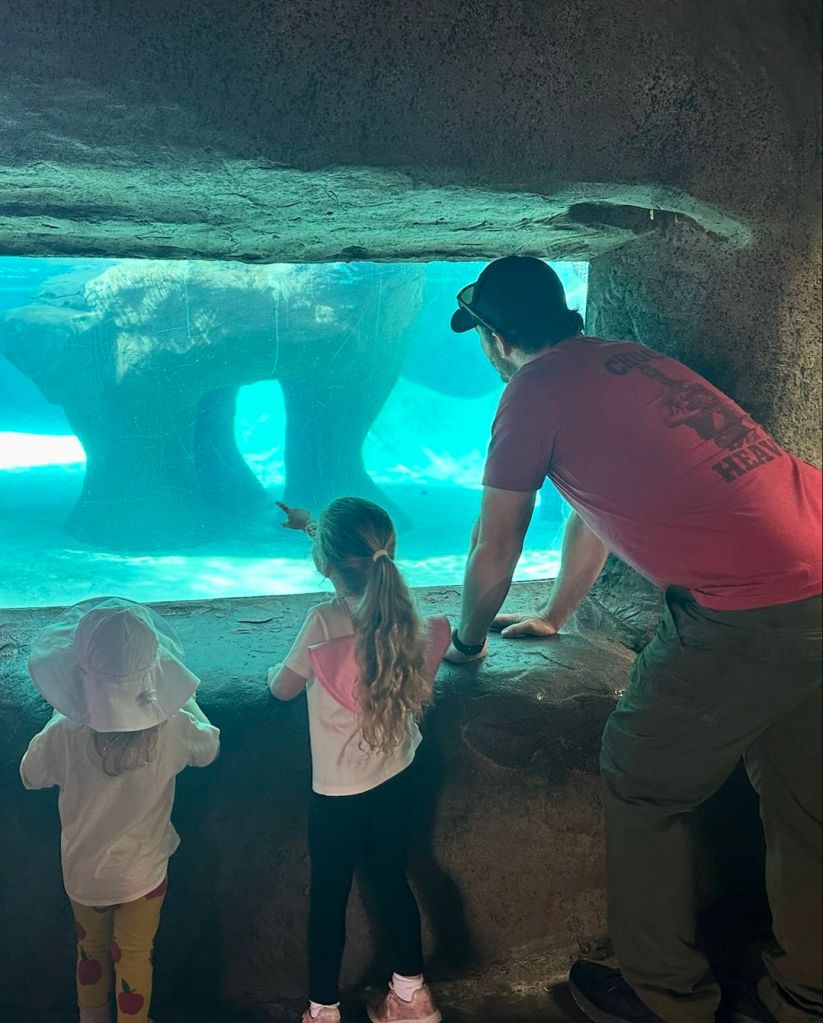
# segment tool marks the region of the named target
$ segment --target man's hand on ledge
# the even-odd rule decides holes
[[[492,624],[491,629],[500,633],[503,638],[510,639],[536,637],[550,637],[556,635],[559,630],[549,619],[540,615],[530,614],[509,614],[497,615]]]
[[[488,640],[484,641],[482,650],[478,654],[472,655],[466,655],[457,650],[452,643],[444,656],[445,661],[455,664],[462,664],[482,660],[486,656],[488,648]]]

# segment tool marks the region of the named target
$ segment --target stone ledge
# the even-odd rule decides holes
[[[488,659],[479,664],[440,670],[436,706],[427,719],[421,757],[425,780],[412,873],[423,911],[431,974],[450,978],[525,956],[541,956],[557,970],[584,944],[597,945],[605,933],[597,750],[601,730],[634,656],[616,642],[571,632],[552,641],[508,643],[494,637]],[[301,996],[305,986],[304,946],[306,874],[305,815],[310,776],[304,700],[283,706],[270,699],[264,680],[266,667],[283,657],[315,595],[156,605],[180,633],[191,668],[203,678],[200,701],[222,732],[224,752],[213,768],[186,772],[180,780],[174,818],[183,843],[171,862],[169,895],[158,945],[157,989],[176,1005],[186,996],[187,977],[198,975],[199,997],[238,1008]],[[28,680],[25,665],[29,643],[54,609],[0,611],[0,721],[4,734],[0,763],[6,825],[0,838],[1,894],[7,925],[0,940],[0,960],[9,965],[0,979],[0,1005],[13,1005],[23,994],[45,1012],[72,997],[71,929],[59,872],[59,835],[54,792],[27,793],[20,786],[16,767],[29,739],[50,714]],[[359,985],[381,978],[383,970],[367,892],[352,904],[352,939],[344,968],[346,983]],[[424,613],[459,611],[457,589],[420,591],[418,598]],[[525,607],[535,599],[533,583],[515,586],[511,601]],[[42,934],[55,934],[56,948],[43,949]]]
[[[584,703],[605,699],[613,703],[633,656],[626,646],[609,638],[609,630],[633,639],[614,612],[605,609],[602,600],[586,603],[564,632],[553,640],[505,642],[493,634],[486,660],[457,668],[444,662],[438,675],[438,706],[458,700],[480,724],[488,719],[489,701],[526,699],[532,714],[542,706],[564,706],[581,699]],[[174,624],[186,652],[186,662],[202,681],[198,699],[218,715],[228,713],[231,718],[239,707],[271,706],[265,683],[266,669],[284,658],[308,609],[328,594],[315,594],[158,603],[151,605]],[[21,717],[41,728],[50,711],[31,684],[26,665],[29,649],[39,630],[60,612],[56,608],[0,609],[0,714],[16,708]],[[459,613],[460,595],[456,588],[419,589],[416,594],[422,614],[445,613],[455,622]],[[535,606],[549,584],[515,583],[508,603],[513,609]],[[0,765],[17,754],[17,745],[7,737],[0,758]],[[284,709],[275,703],[274,713]],[[459,688],[449,684],[459,680]]]
[[[602,727],[627,676],[634,654],[609,636],[624,633],[635,648],[647,632],[660,599],[650,592],[630,603],[631,579],[607,570],[605,588],[583,606],[566,633],[550,641],[505,642],[494,636],[486,661],[458,668],[444,664],[420,755],[423,783],[410,874],[421,903],[430,978],[466,984],[471,976],[520,977],[518,983],[558,975],[578,953],[602,949],[606,934],[604,869],[597,754]],[[183,844],[170,863],[170,888],[157,943],[157,1005],[212,1020],[280,1018],[274,1008],[305,996],[305,928],[308,869],[305,832],[310,775],[305,703],[277,704],[267,693],[264,669],[284,655],[307,609],[320,594],[155,605],[173,620],[187,649],[187,661],[203,679],[200,702],[222,731],[223,751],[215,766],[182,774],[173,816]],[[20,785],[16,767],[28,741],[50,714],[26,677],[28,644],[55,609],[0,611],[0,798],[5,811],[0,840],[0,899],[5,925],[0,936],[0,1018],[21,1019],[23,1007],[38,1020],[73,1002],[72,928],[59,870],[59,832],[55,792],[28,793]],[[733,961],[767,927],[760,829],[755,798],[741,770],[697,815],[701,902],[715,917],[714,942]],[[356,886],[343,980],[352,989],[383,982],[387,970],[369,891]],[[454,588],[418,592],[423,612],[457,614],[460,593]],[[534,606],[544,584],[516,584],[510,602],[513,609]],[[740,932],[729,936],[729,921],[738,923]]]

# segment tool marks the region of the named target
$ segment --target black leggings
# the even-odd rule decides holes
[[[311,1001],[331,1005],[338,1001],[339,974],[346,936],[346,910],[356,864],[362,859],[364,873],[384,917],[394,971],[405,976],[417,976],[423,968],[419,909],[406,878],[406,864],[415,799],[415,765],[374,789],[354,796],[324,796],[312,793],[309,823],[309,846],[311,861],[309,929],[309,976]]]

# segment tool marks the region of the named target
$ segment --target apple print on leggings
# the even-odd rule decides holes
[[[80,959],[77,965],[77,972],[78,982],[82,985],[87,986],[96,984],[101,979],[102,973],[102,967],[99,961],[88,957],[83,949],[80,947]]]
[[[126,981],[121,980],[122,990],[118,995],[118,1008],[124,1015],[135,1015],[140,1012],[144,1004],[144,997],[138,992],[130,988]]]

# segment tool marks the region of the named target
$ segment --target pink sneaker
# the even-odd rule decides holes
[[[341,1023],[341,1016],[338,1008],[322,1008],[318,1016],[311,1016],[310,1010],[307,1007],[301,1018],[301,1023]]]
[[[415,993],[411,1002],[403,1001],[390,989],[385,997],[374,1005],[368,1007],[368,1016],[372,1023],[399,1023],[409,1021],[416,1023],[441,1023],[442,1017],[434,1002],[428,986],[424,986]]]

